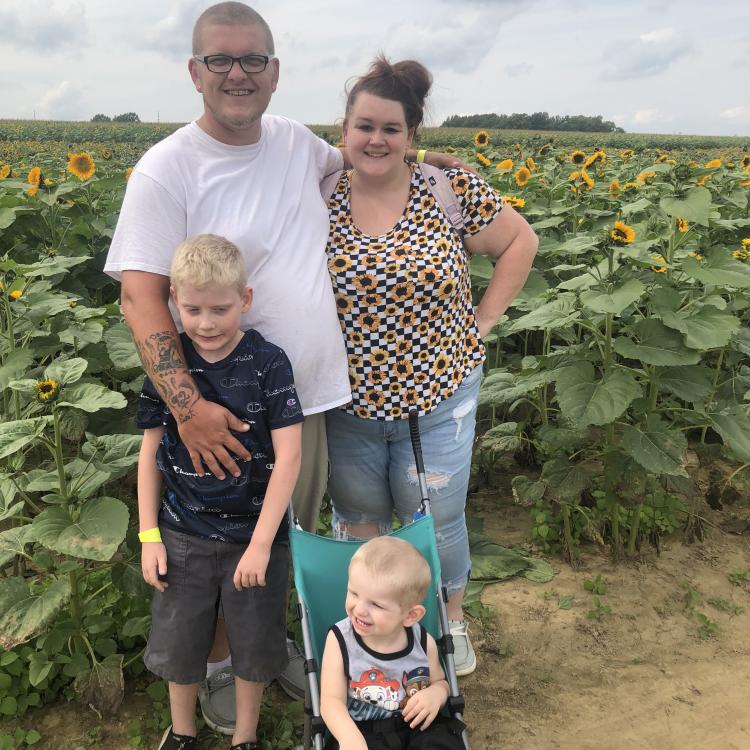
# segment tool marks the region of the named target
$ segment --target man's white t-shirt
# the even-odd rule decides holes
[[[343,167],[341,152],[325,143],[301,124],[279,116],[263,115],[260,141],[250,146],[230,146],[214,140],[194,122],[183,127],[153,147],[142,157],[131,174],[104,271],[118,280],[124,270],[144,271],[168,276],[174,250],[186,237],[208,233],[224,236],[236,244],[246,259],[253,300],[250,310],[242,317],[242,329],[255,328],[268,340],[285,350],[292,364],[296,386],[305,414],[312,414],[347,403],[351,398],[345,349],[327,266],[325,250],[328,234],[328,212],[318,189],[321,178]],[[172,306],[172,314],[180,330],[179,317]]]

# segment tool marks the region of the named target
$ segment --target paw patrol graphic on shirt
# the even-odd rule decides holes
[[[431,685],[428,667],[420,666],[408,672],[404,671],[402,678],[402,685],[406,694],[401,700],[399,706],[402,711],[411,697],[420,691],[425,689]]]
[[[359,720],[380,719],[391,717],[396,712],[400,710],[400,703],[402,687],[398,679],[391,679],[380,670],[372,666],[371,668],[361,673],[359,680],[351,680],[349,685],[352,698],[349,702],[349,713],[355,721]]]

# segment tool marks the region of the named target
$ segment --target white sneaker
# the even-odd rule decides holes
[[[454,651],[454,658],[457,676],[464,676],[470,674],[476,670],[476,656],[468,635],[468,627],[465,620],[449,620],[449,625],[450,633],[453,639]]]

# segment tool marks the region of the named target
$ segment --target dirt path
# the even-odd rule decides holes
[[[650,552],[645,562],[615,566],[599,555],[587,555],[576,572],[559,560],[552,562],[560,571],[549,584],[539,585],[518,578],[486,588],[481,599],[498,617],[481,632],[479,669],[464,682],[473,748],[620,750],[652,747],[661,750],[745,750],[750,747],[750,586],[733,586],[726,577],[730,572],[750,570],[750,539],[716,532],[700,545],[684,546],[678,541],[667,542],[660,557]],[[485,512],[485,530],[500,543],[523,542],[525,519],[514,507]],[[602,606],[612,610],[597,620],[586,616],[594,607],[594,597],[582,584],[599,576],[607,581],[607,593],[599,598]],[[699,637],[698,611],[717,624],[717,631],[706,639]],[[720,600],[717,606],[745,608],[742,613],[725,612],[708,603],[708,599]],[[692,611],[686,607],[686,598],[694,605]]]
[[[482,600],[496,615],[490,622],[471,626],[480,663],[476,673],[460,681],[465,694],[473,750],[641,750],[750,750],[750,583],[734,587],[726,576],[736,571],[750,571],[750,536],[723,533],[717,529],[702,543],[686,546],[676,539],[665,543],[660,556],[648,549],[642,562],[614,565],[598,549],[585,554],[577,571],[556,557],[550,560],[558,572],[549,584],[536,584],[520,577],[485,588]],[[146,695],[128,695],[117,717],[105,721],[73,703],[46,707],[24,717],[24,726],[38,728],[44,738],[36,747],[64,750],[124,750],[129,747],[128,727],[134,719],[145,720],[152,708]],[[528,538],[528,513],[517,506],[498,506],[495,498],[473,500],[472,512],[482,517],[486,534],[504,545],[524,544]],[[597,620],[586,616],[594,607],[594,597],[582,584],[599,576],[606,581],[607,593],[600,597],[601,606],[612,610]],[[716,632],[704,639],[699,636],[698,611],[716,624]],[[204,735],[200,750],[228,747],[226,739]],[[710,521],[747,530],[746,523],[727,523],[727,515],[714,514]],[[718,599],[719,606],[745,608],[741,613],[722,611],[707,602]],[[155,735],[147,734],[145,748],[155,747]],[[733,513],[750,518],[750,506]],[[273,691],[276,700],[285,700],[279,691]],[[686,596],[694,608],[686,608]]]

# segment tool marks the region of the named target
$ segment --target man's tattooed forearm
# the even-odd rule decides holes
[[[174,374],[181,370],[186,370],[186,365],[180,347],[179,341],[173,331],[163,331],[153,333],[146,338],[136,342],[140,357],[144,366],[149,374],[154,376]]]
[[[194,383],[187,373],[187,367],[182,356],[179,341],[172,331],[163,331],[154,333],[135,343],[142,363],[163,401],[181,422],[187,421],[193,417],[193,406],[201,397]]]

